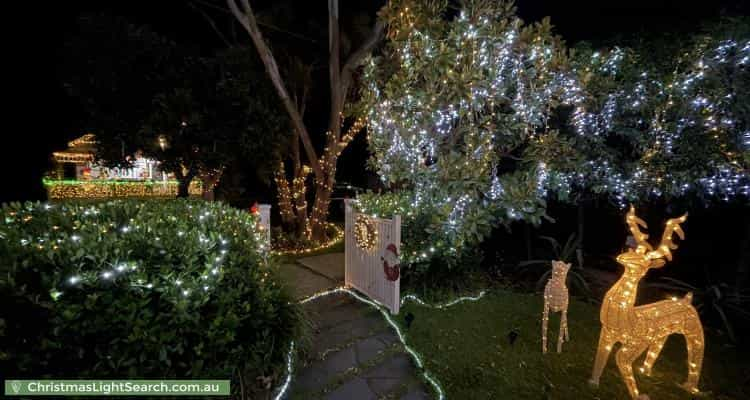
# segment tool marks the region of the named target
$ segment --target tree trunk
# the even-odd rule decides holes
[[[285,227],[290,229],[294,225],[295,215],[292,200],[292,194],[290,186],[286,176],[286,170],[283,162],[281,162],[279,168],[275,173],[275,181],[277,188],[278,201],[280,213],[282,219],[282,223]]]
[[[316,182],[316,191],[315,200],[310,221],[310,235],[313,240],[322,241],[326,239],[326,223],[328,215],[335,173],[335,165],[331,171],[326,170],[327,175],[324,182]],[[337,158],[333,156],[334,164]]]
[[[309,228],[307,197],[308,189],[306,183],[308,174],[304,170],[303,168],[299,168],[293,182],[293,187],[295,191],[295,196],[293,196],[295,217],[294,226],[294,231],[299,238],[305,235]]]
[[[210,201],[215,201],[215,196],[214,189],[217,182],[219,178],[218,176],[201,176],[202,184],[202,196],[203,200]]]
[[[385,25],[381,20],[377,21],[370,35],[359,48],[350,55],[342,67],[340,57],[339,0],[328,0],[329,34],[329,67],[331,107],[329,117],[329,128],[325,142],[326,146],[320,158],[314,148],[302,116],[304,110],[301,105],[293,101],[281,76],[276,62],[258,27],[256,19],[249,0],[241,0],[241,10],[236,0],[227,0],[230,11],[248,32],[265,67],[269,77],[283,103],[298,137],[302,144],[315,179],[315,198],[311,215],[308,220],[305,193],[299,185],[304,186],[308,173],[304,167],[295,172],[291,188],[293,192],[295,209],[299,229],[304,230],[305,234],[315,240],[325,240],[325,228],[333,187],[338,156],[352,138],[348,136],[342,137],[343,110],[348,90],[353,80],[352,76],[355,70],[380,41],[384,35]]]
[[[174,172],[176,178],[178,182],[178,189],[177,198],[185,198],[189,197],[189,190],[190,184],[195,176],[197,172],[191,167],[189,168],[177,168]]]
[[[179,178],[178,179],[178,190],[177,197],[180,198],[185,198],[189,197],[189,187],[192,180],[192,177],[189,175]]]

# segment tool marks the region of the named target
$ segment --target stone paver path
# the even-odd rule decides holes
[[[302,258],[297,261],[300,264],[311,270],[336,281],[344,282],[345,276],[345,254],[340,252],[338,253],[331,253],[317,256]]]
[[[312,325],[312,333],[308,345],[302,345],[303,352],[295,368],[291,388],[286,397],[290,399],[361,400],[376,399],[393,399],[416,400],[432,398],[431,392],[418,377],[418,372],[409,355],[405,352],[394,331],[379,311],[345,293],[336,293],[305,303],[303,307]],[[298,264],[286,264],[281,267],[282,278],[290,287],[296,300],[300,300],[316,293],[343,285],[344,275],[344,253],[333,253],[296,260]]]
[[[404,350],[395,333],[378,311],[344,293],[337,293],[305,303],[304,308],[313,324],[313,334],[306,353],[296,367],[289,399],[359,400],[378,399],[404,399],[415,400],[432,398],[430,391],[418,377],[418,372],[411,358]]]
[[[289,287],[295,300],[301,300],[319,292],[336,287],[341,286],[342,283],[331,279],[327,277],[312,271],[298,264],[283,264],[280,268],[280,274],[282,279]]]

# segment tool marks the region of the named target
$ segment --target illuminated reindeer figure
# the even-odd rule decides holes
[[[621,346],[615,357],[617,366],[632,398],[649,399],[647,395],[639,395],[631,364],[645,351],[647,352],[644,363],[638,370],[648,376],[668,336],[675,333],[684,335],[686,339],[688,358],[688,380],[681,386],[690,392],[697,393],[704,352],[704,338],[702,326],[697,312],[691,304],[692,296],[691,292],[682,298],[673,297],[672,299],[634,307],[639,282],[650,268],[659,268],[665,265],[665,259],[671,261],[672,257],[671,251],[678,247],[671,241],[674,233],[684,240],[684,233],[679,225],[686,220],[688,214],[668,220],[659,246],[655,249],[647,242],[648,236],[640,231],[640,227],[647,228],[646,223],[635,215],[635,211],[632,205],[625,219],[637,243],[637,247],[619,255],[616,260],[625,268],[623,275],[605,295],[601,308],[600,317],[602,328],[590,384],[597,386],[613,345],[619,342]]]
[[[567,312],[569,300],[568,291],[566,284],[566,277],[571,264],[560,261],[552,261],[552,273],[550,278],[545,287],[544,294],[544,304],[542,320],[542,341],[543,353],[547,353],[547,329],[549,316],[549,312],[561,312],[561,320],[556,352],[561,353],[563,341],[569,340],[567,320]]]

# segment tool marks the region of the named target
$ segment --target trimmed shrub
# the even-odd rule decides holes
[[[290,341],[297,335],[299,313],[277,281],[275,268],[270,264],[253,215],[216,203],[185,200],[151,201],[117,200],[99,203],[16,203],[3,206],[0,224],[0,330],[0,365],[7,376],[30,377],[171,377],[233,379],[233,388],[244,387],[245,395],[261,381],[280,375]]]

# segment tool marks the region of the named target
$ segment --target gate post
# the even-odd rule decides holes
[[[397,253],[399,260],[399,277],[394,283],[393,297],[391,300],[392,307],[391,308],[391,313],[394,315],[398,314],[400,310],[400,263],[402,258],[401,249],[401,216],[396,214],[393,218],[393,229],[392,231],[394,243],[397,249]]]
[[[271,234],[270,215],[271,205],[267,204],[261,204],[258,206],[260,217],[260,225],[264,232],[265,238],[265,243],[269,252],[271,248]]]
[[[345,286],[350,287],[352,262],[351,260],[353,247],[353,215],[352,217],[353,210],[352,203],[354,199],[344,199],[345,209],[345,224],[344,231],[345,253]]]

